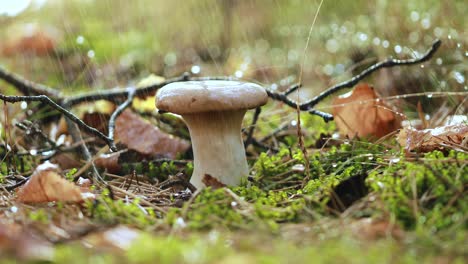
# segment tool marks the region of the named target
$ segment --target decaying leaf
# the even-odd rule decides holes
[[[227,186],[225,184],[221,182],[217,179],[209,174],[205,174],[202,180],[202,182],[206,185],[204,186],[210,187],[213,189],[217,189],[222,188]]]
[[[47,162],[38,166],[26,184],[18,190],[16,200],[25,203],[40,203],[56,201],[71,202],[80,202],[84,200],[84,197],[90,197],[87,195],[82,194],[80,188],[60,176],[56,171],[57,167],[50,163]]]
[[[23,261],[52,261],[54,254],[54,249],[51,243],[45,240],[31,234],[26,231],[24,226],[18,224],[7,222],[9,223],[0,223],[0,257],[10,256]]]
[[[350,92],[340,96],[333,101],[333,114],[335,117],[335,121],[340,133],[346,135],[351,138],[356,136],[363,137],[380,138],[400,128],[400,118],[378,97],[373,88],[367,84],[359,84]]]
[[[175,158],[177,154],[186,152],[190,146],[188,142],[163,132],[148,122],[138,115],[126,109],[116,120],[116,124],[115,133],[116,141],[125,144],[128,148],[136,151],[144,155],[154,157],[161,156],[171,158]]]
[[[391,237],[395,239],[402,239],[404,235],[404,231],[396,223],[392,223],[388,221],[382,220],[377,220],[370,218],[364,218],[350,224],[350,228],[352,233],[356,236],[362,239],[369,240],[375,240],[381,238],[387,237]]]
[[[142,232],[138,230],[124,226],[117,226],[102,232],[98,232],[88,235],[81,240],[88,245],[92,245],[94,247],[102,249],[115,250],[127,250],[131,246],[133,242],[141,236]]]
[[[427,152],[437,149],[447,148],[462,149],[468,149],[468,124],[459,124],[457,125],[452,125],[437,127],[432,129],[418,130],[408,126],[402,129],[398,134],[397,139],[400,145],[408,152],[415,150]]]

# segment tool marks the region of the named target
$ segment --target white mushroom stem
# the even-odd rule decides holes
[[[240,184],[242,177],[246,177],[248,173],[248,167],[241,132],[242,121],[246,110],[241,110],[237,110],[213,112],[205,112],[193,114],[184,114],[182,115],[189,129],[191,138],[194,158],[194,170],[192,175],[191,182],[196,188],[205,188],[206,186],[203,182],[206,173],[215,178],[220,182],[227,185],[235,186]]]

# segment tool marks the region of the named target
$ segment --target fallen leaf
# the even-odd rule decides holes
[[[395,223],[390,222],[385,220],[377,220],[370,218],[364,218],[350,224],[350,229],[353,234],[361,239],[370,240],[375,240],[380,238],[391,237],[395,239],[402,239],[404,235],[404,231]]]
[[[24,26],[18,27],[14,37],[6,41],[8,42],[3,46],[2,51],[3,55],[7,56],[11,56],[20,53],[28,53],[33,54],[39,56],[47,56],[53,53],[56,47],[57,39],[58,39],[56,29],[51,27],[47,27],[34,24],[25,24]]]
[[[24,186],[23,186],[18,190],[16,200],[25,203],[42,203],[55,201],[72,202],[80,202],[84,200],[83,196],[88,198],[88,194],[82,194],[80,188],[60,176],[57,172],[57,166],[47,162],[38,166]]]
[[[116,119],[115,134],[116,141],[125,145],[129,148],[147,156],[156,157],[161,156],[173,159],[179,154],[186,152],[191,145],[186,141],[163,132],[148,122],[139,115],[136,114],[127,109]]]
[[[119,163],[119,158],[121,153],[120,151],[118,152],[107,154],[102,154],[97,157],[94,162],[97,167],[103,168],[107,169],[107,172],[115,174],[119,172],[121,172],[120,171],[122,167]]]
[[[84,243],[88,246],[92,246],[96,248],[102,249],[115,250],[125,250],[129,249],[133,242],[141,236],[142,232],[136,229],[120,225],[102,232],[97,232],[89,235],[83,238],[82,241]]]
[[[335,121],[340,133],[352,138],[356,136],[361,137],[369,137],[380,138],[400,128],[400,118],[378,97],[373,88],[367,84],[359,84],[350,92],[336,98],[333,102],[333,110],[332,112],[335,117]]]
[[[25,262],[26,261],[52,261],[54,254],[54,249],[51,243],[45,240],[26,232],[25,227],[19,225],[14,223],[0,223],[0,257],[10,256]]]
[[[397,137],[398,143],[408,152],[415,150],[423,152],[429,152],[436,149],[453,148],[468,149],[468,124],[463,124],[443,126],[430,129],[418,130],[412,127],[404,127],[399,133]]]
[[[225,184],[221,182],[217,179],[209,174],[205,174],[202,180],[206,187],[212,187],[212,189],[217,189],[222,188],[227,186]]]

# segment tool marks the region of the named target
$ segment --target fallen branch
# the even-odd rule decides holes
[[[0,94],[0,100],[13,103],[23,101],[37,101],[45,103],[63,114],[81,129],[104,140],[113,152],[116,150],[113,138],[114,124],[114,120],[125,108],[129,106],[133,97],[145,97],[155,93],[160,88],[172,82],[189,81],[218,80],[236,80],[235,78],[223,76],[219,77],[192,77],[187,73],[182,74],[181,76],[166,80],[162,82],[138,88],[121,88],[83,94],[66,98],[58,91],[45,85],[32,82],[18,75],[11,73],[0,66],[0,78],[17,88],[25,96],[9,96]],[[422,63],[430,59],[441,45],[441,40],[436,40],[428,51],[419,58],[405,60],[389,59],[373,65],[347,81],[338,84],[329,88],[307,102],[300,104],[288,98],[291,93],[297,90],[303,85],[299,83],[293,85],[284,92],[278,93],[266,89],[268,96],[274,100],[280,101],[293,108],[308,112],[321,117],[327,122],[333,119],[333,115],[313,109],[313,107],[330,95],[343,89],[352,87],[369,75],[381,68],[387,68],[396,66],[411,65]],[[113,114],[109,123],[109,136],[105,135],[98,130],[85,124],[83,121],[67,110],[77,104],[84,102],[96,101],[97,100],[107,100],[116,104],[125,101]],[[259,144],[256,140],[250,142],[250,137],[254,130],[250,130],[247,144],[254,143]]]

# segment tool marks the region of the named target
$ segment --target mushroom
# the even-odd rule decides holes
[[[266,104],[268,97],[266,91],[260,86],[256,84],[237,81],[199,81],[177,82],[171,83],[161,88],[157,94],[156,105],[159,110],[181,115],[188,127],[191,137],[194,160],[194,170],[190,182],[197,188],[206,188],[206,181],[213,178],[223,184],[234,186],[239,185],[242,178],[248,175],[248,167],[241,132],[242,121],[246,110]]]

